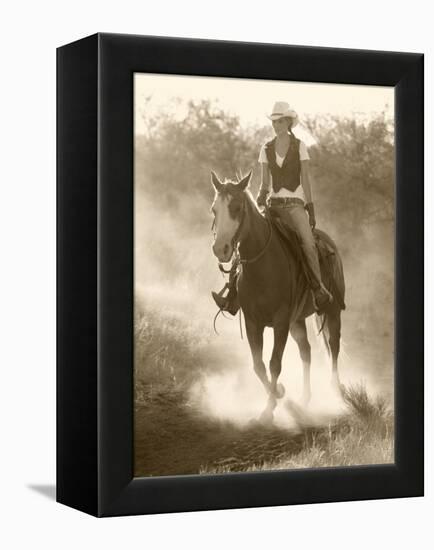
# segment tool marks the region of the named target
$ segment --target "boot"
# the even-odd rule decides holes
[[[212,296],[215,302],[220,310],[229,312],[233,317],[238,311],[240,306],[239,305],[238,297],[236,289],[229,288],[229,286],[227,283],[219,293],[212,291]],[[222,296],[228,287],[229,289],[227,296]]]
[[[325,288],[323,284],[320,285],[313,289],[312,288],[313,300],[314,306],[317,314],[322,314],[327,306],[333,302],[333,297],[331,293]]]

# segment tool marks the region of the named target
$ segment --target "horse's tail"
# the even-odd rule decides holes
[[[327,317],[325,313],[320,315],[316,314],[314,316],[317,330],[316,332],[317,336],[320,340],[323,345],[326,352],[329,358],[331,355],[331,351],[329,343],[329,337],[327,321]]]
[[[333,253],[327,253],[323,256],[323,260],[325,267],[324,274],[327,281],[326,285],[333,297],[334,302],[331,310],[320,315],[315,315],[315,322],[317,330],[317,335],[320,339],[327,353],[327,357],[331,357],[331,351],[329,342],[330,334],[328,323],[328,315],[334,316],[335,314],[340,315],[341,311],[346,309],[345,300],[345,280],[344,276],[343,263],[337,247],[333,240],[323,231],[315,229],[315,233],[320,240],[327,245],[328,251]]]
[[[319,242],[322,243],[321,250],[325,245],[328,250],[323,256],[323,260],[325,271],[324,275],[326,276],[328,290],[332,293],[334,299],[342,310],[346,310],[345,299],[345,280],[342,259],[338,250],[336,243],[332,240],[328,234],[321,230],[315,228],[315,234]]]

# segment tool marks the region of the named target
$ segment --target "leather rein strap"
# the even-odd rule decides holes
[[[254,257],[249,259],[245,259],[241,258],[238,248],[239,243],[238,241],[242,232],[246,214],[246,206],[244,201],[242,216],[238,228],[233,237],[231,241],[232,246],[235,251],[237,258],[236,264],[240,264],[244,265],[251,264],[259,260],[265,253],[269,246],[271,242],[273,232],[271,223],[268,215],[265,216],[268,224],[269,229],[269,233],[267,241],[262,250]],[[223,266],[219,261],[219,268],[222,273],[228,274],[232,271],[233,267],[227,270]],[[211,230],[213,230],[215,226],[215,221],[214,219]]]
[[[239,243],[238,241],[241,234],[245,219],[246,211],[246,206],[244,201],[243,206],[243,211],[241,220],[238,228],[232,240],[232,244],[238,256],[238,260],[240,264],[244,265],[251,264],[257,261],[264,255],[270,244],[272,236],[272,226],[268,215],[265,216],[268,224],[269,229],[269,233],[267,241],[263,248],[257,255],[252,258],[248,259],[242,259],[238,247]]]

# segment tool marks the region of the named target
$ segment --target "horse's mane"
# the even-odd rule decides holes
[[[251,207],[260,213],[259,208],[249,189],[247,189],[243,192],[246,196],[247,200],[250,204]]]

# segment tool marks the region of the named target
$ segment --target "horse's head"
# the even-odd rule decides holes
[[[246,211],[245,201],[246,197],[245,191],[249,184],[251,176],[251,172],[237,183],[229,181],[222,183],[218,178],[214,172],[211,172],[211,180],[216,192],[215,198],[211,209],[214,215],[214,222],[213,224],[215,236],[213,247],[213,252],[220,262],[228,262],[231,258],[238,240]]]

